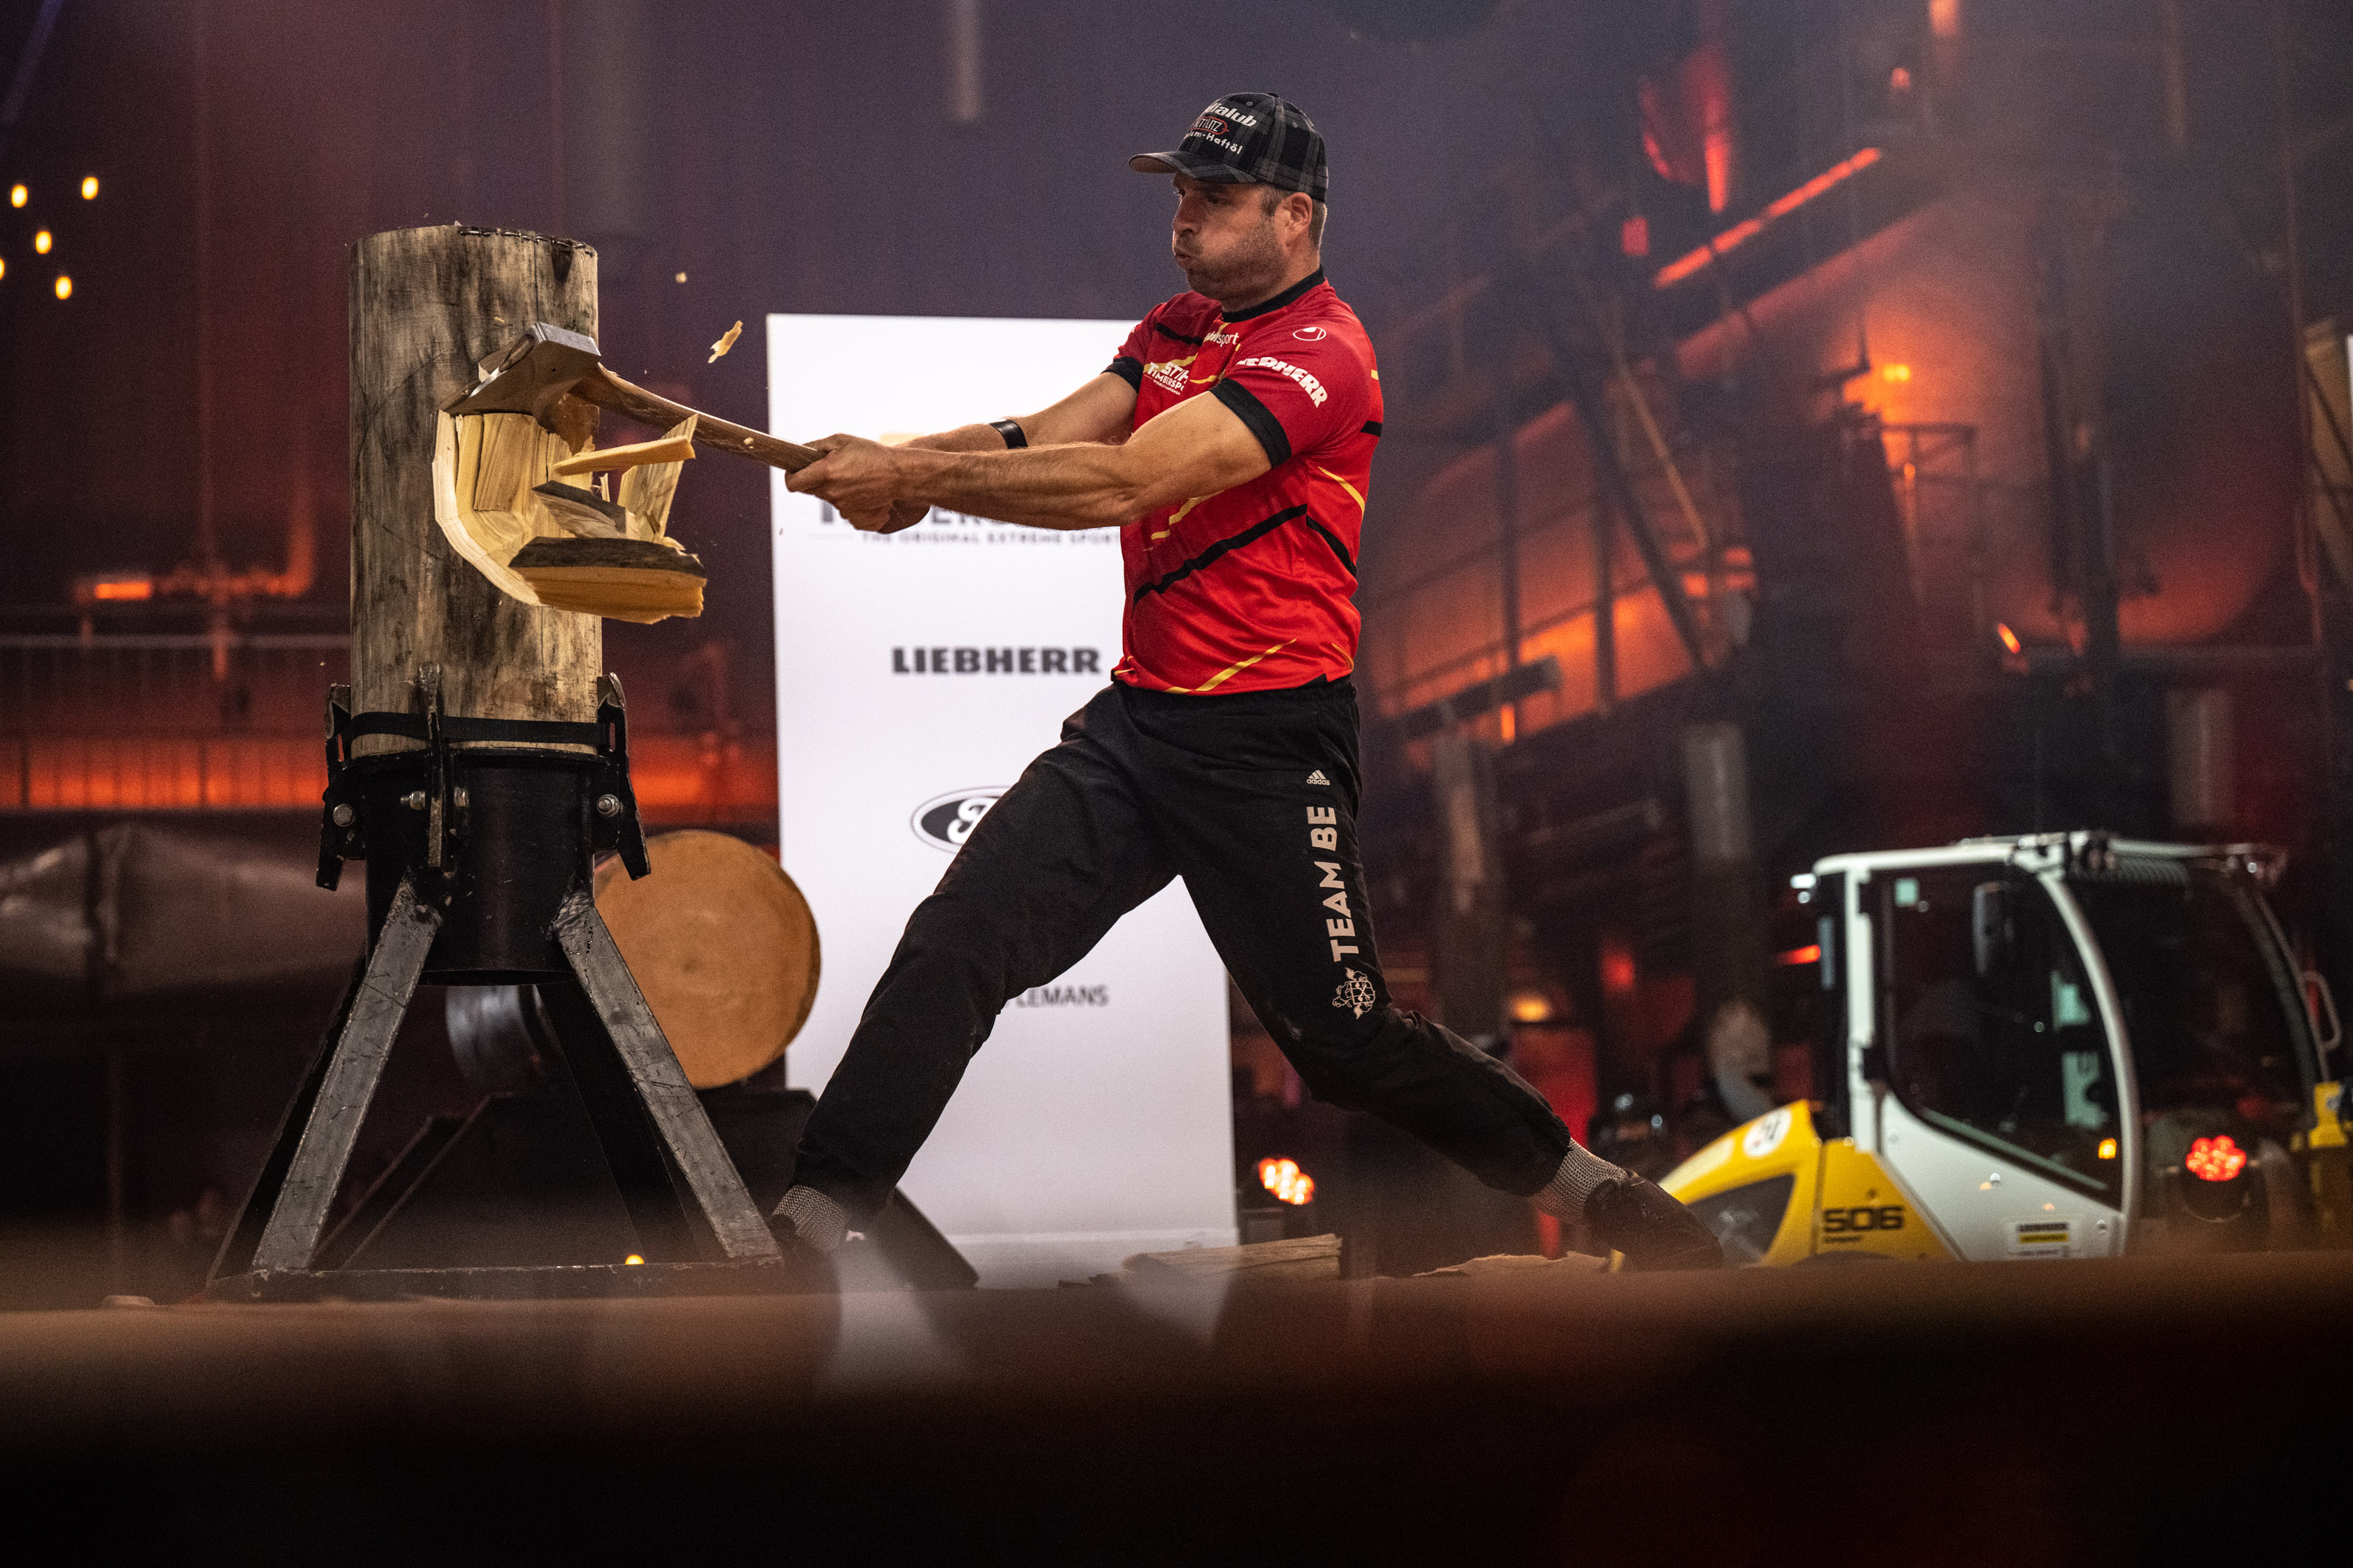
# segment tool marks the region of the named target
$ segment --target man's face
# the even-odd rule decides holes
[[[1193,290],[1217,300],[1242,300],[1264,291],[1279,279],[1285,262],[1275,222],[1281,211],[1268,212],[1262,187],[1253,184],[1211,184],[1180,174],[1173,178],[1178,201],[1172,225],[1172,254]]]

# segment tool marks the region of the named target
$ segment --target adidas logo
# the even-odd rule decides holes
[[[1329,786],[1330,781],[1320,769],[1311,773],[1305,782],[1311,784]]]

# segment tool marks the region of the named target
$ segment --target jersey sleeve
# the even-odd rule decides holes
[[[1240,418],[1265,448],[1271,465],[1279,466],[1294,455],[1316,450],[1363,426],[1372,405],[1370,370],[1349,345],[1332,333],[1303,340],[1295,331],[1236,362],[1211,392]]]
[[[1123,345],[1106,369],[1106,373],[1120,376],[1140,392],[1144,369],[1147,362],[1147,346],[1154,321],[1159,315],[1162,308],[1156,308],[1131,331]]]

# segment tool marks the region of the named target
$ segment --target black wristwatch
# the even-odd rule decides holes
[[[991,422],[990,427],[997,432],[1003,439],[1008,449],[1018,449],[1025,447],[1028,444],[1026,436],[1020,425],[1015,419],[1008,418]]]

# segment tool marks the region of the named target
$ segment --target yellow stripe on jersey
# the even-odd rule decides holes
[[[1335,474],[1317,465],[1308,463],[1307,467],[1339,485],[1356,501],[1361,515],[1366,508],[1366,500],[1357,489]]]
[[[1166,689],[1172,692],[1208,692],[1229,679],[1286,647],[1293,639],[1285,639],[1255,655],[1229,666],[1214,675],[1197,688],[1189,689],[1172,686]]]

